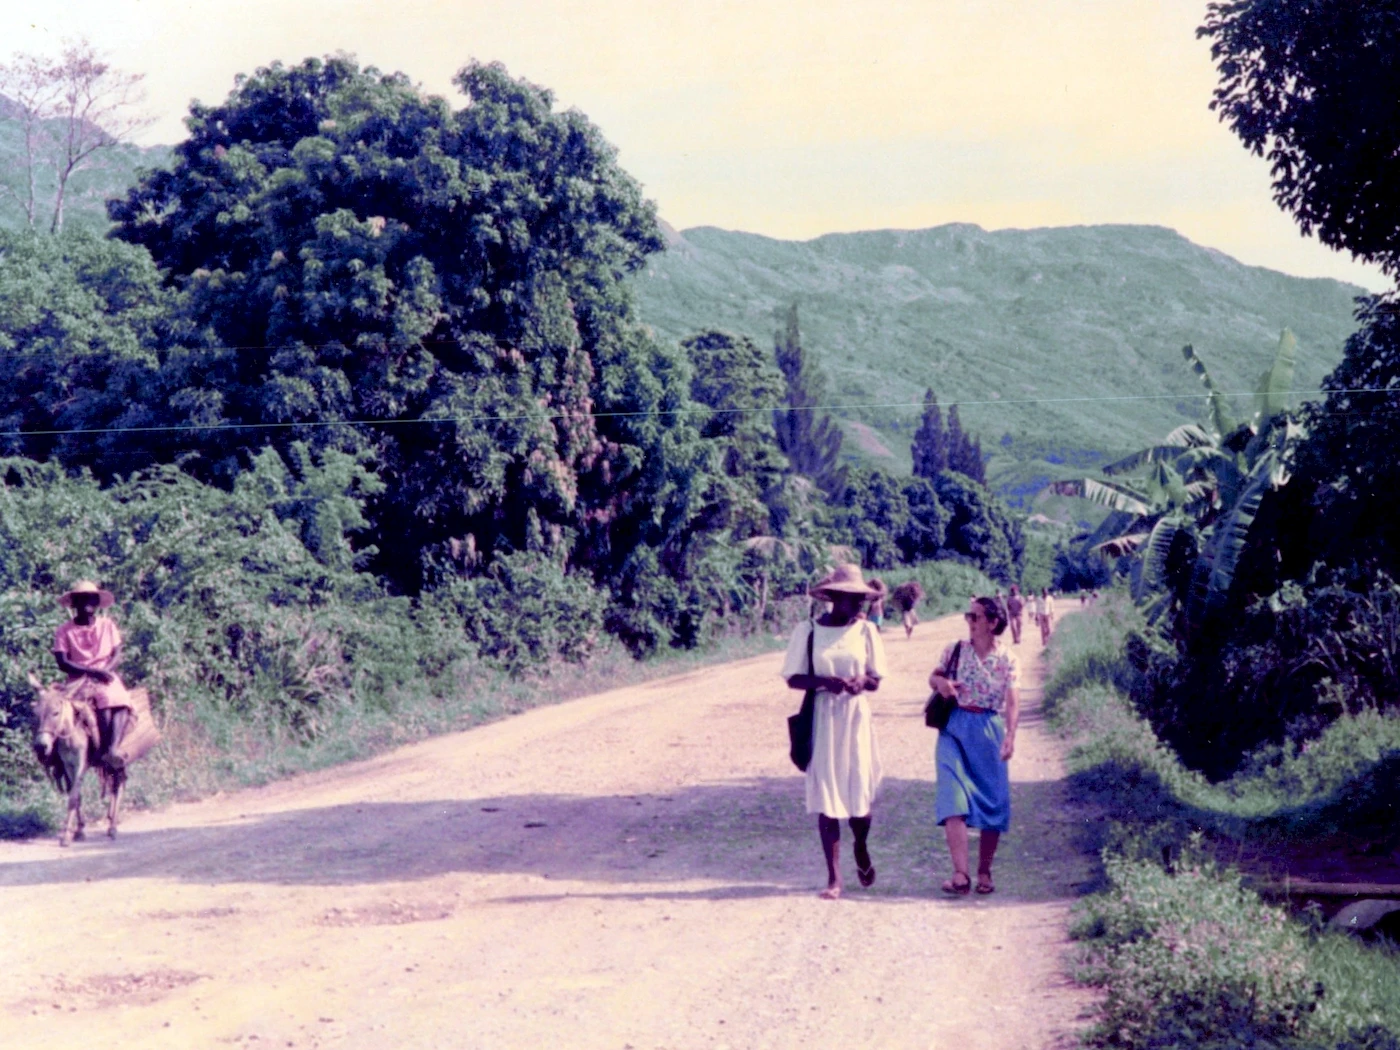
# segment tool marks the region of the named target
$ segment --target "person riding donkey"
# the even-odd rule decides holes
[[[52,650],[59,669],[69,677],[64,689],[70,699],[87,705],[95,716],[99,738],[99,754],[103,766],[114,774],[123,770],[124,762],[117,749],[133,721],[132,699],[116,670],[122,659],[122,637],[114,621],[99,612],[114,604],[114,596],[90,580],[80,580],[57,601],[72,612],[72,617],[57,629]]]

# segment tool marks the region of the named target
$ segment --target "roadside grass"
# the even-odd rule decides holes
[[[1261,899],[1240,873],[1222,862],[1240,844],[1308,841],[1343,832],[1384,831],[1400,763],[1400,719],[1372,712],[1341,720],[1307,747],[1259,755],[1237,776],[1217,784],[1184,767],[1133,709],[1125,694],[1134,673],[1121,657],[1124,638],[1141,623],[1126,597],[1111,594],[1086,614],[1065,619],[1051,642],[1051,672],[1045,691],[1047,714],[1071,745],[1067,760],[1073,793],[1104,813],[1100,891],[1081,902],[1072,935],[1080,942],[1080,979],[1105,990],[1097,1022],[1084,1036],[1089,1046],[1126,1048],[1327,1047],[1374,1050],[1400,1048],[1400,950],[1386,943],[1368,944],[1323,928],[1317,916],[1293,919],[1286,910]]]
[[[456,685],[441,697],[428,688],[399,690],[376,704],[349,705],[328,713],[326,728],[309,741],[296,735],[274,717],[244,717],[211,704],[168,705],[161,746],[132,768],[125,805],[140,808],[191,800],[367,758],[393,748],[433,736],[481,725],[527,710],[779,650],[786,644],[786,635],[767,625],[757,630],[730,633],[697,650],[664,652],[645,660],[634,659],[620,643],[607,646],[587,665],[560,664],[547,674],[518,677],[464,662],[450,669]],[[64,803],[48,784],[32,781],[8,786],[0,800],[0,838],[25,838],[52,832],[61,820]],[[99,813],[97,778],[90,776],[84,790],[84,809],[89,815]]]

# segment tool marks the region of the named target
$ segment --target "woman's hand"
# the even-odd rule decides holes
[[[956,700],[958,696],[958,690],[963,684],[957,681],[949,679],[935,672],[930,678],[930,687],[944,697]]]
[[[1004,738],[1000,748],[1000,757],[1002,761],[1009,761],[1012,757],[1014,753],[1014,733],[1009,732]]]

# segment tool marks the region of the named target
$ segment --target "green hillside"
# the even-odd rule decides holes
[[[1200,418],[1204,400],[1179,351],[1192,342],[1225,390],[1247,391],[1270,360],[1281,328],[1291,327],[1299,341],[1298,389],[1314,389],[1341,356],[1343,342],[1352,330],[1352,300],[1362,289],[1328,279],[1301,279],[1240,263],[1161,227],[1110,226],[994,231],[960,223],[924,230],[834,234],[799,243],[703,226],[672,235],[670,248],[635,279],[642,317],[665,337],[679,338],[705,327],[720,327],[771,343],[778,310],[799,303],[805,343],[830,375],[839,416],[848,421],[848,445],[870,460],[907,471],[916,407],[868,407],[916,403],[930,386],[944,405],[959,401],[961,417],[991,455],[989,480],[1018,501],[1036,491],[1050,476],[1088,467],[1160,436],[1179,423]]]

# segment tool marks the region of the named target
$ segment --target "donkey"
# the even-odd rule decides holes
[[[60,846],[67,847],[74,839],[83,840],[85,825],[81,810],[81,785],[84,773],[90,766],[97,771],[103,785],[103,797],[108,799],[108,836],[115,838],[121,797],[126,778],[125,769],[113,772],[104,769],[100,761],[100,737],[95,714],[90,706],[74,699],[63,687],[47,688],[31,673],[29,680],[37,694],[34,706],[37,724],[33,744],[36,756],[59,792],[67,795],[68,808],[59,840]]]

